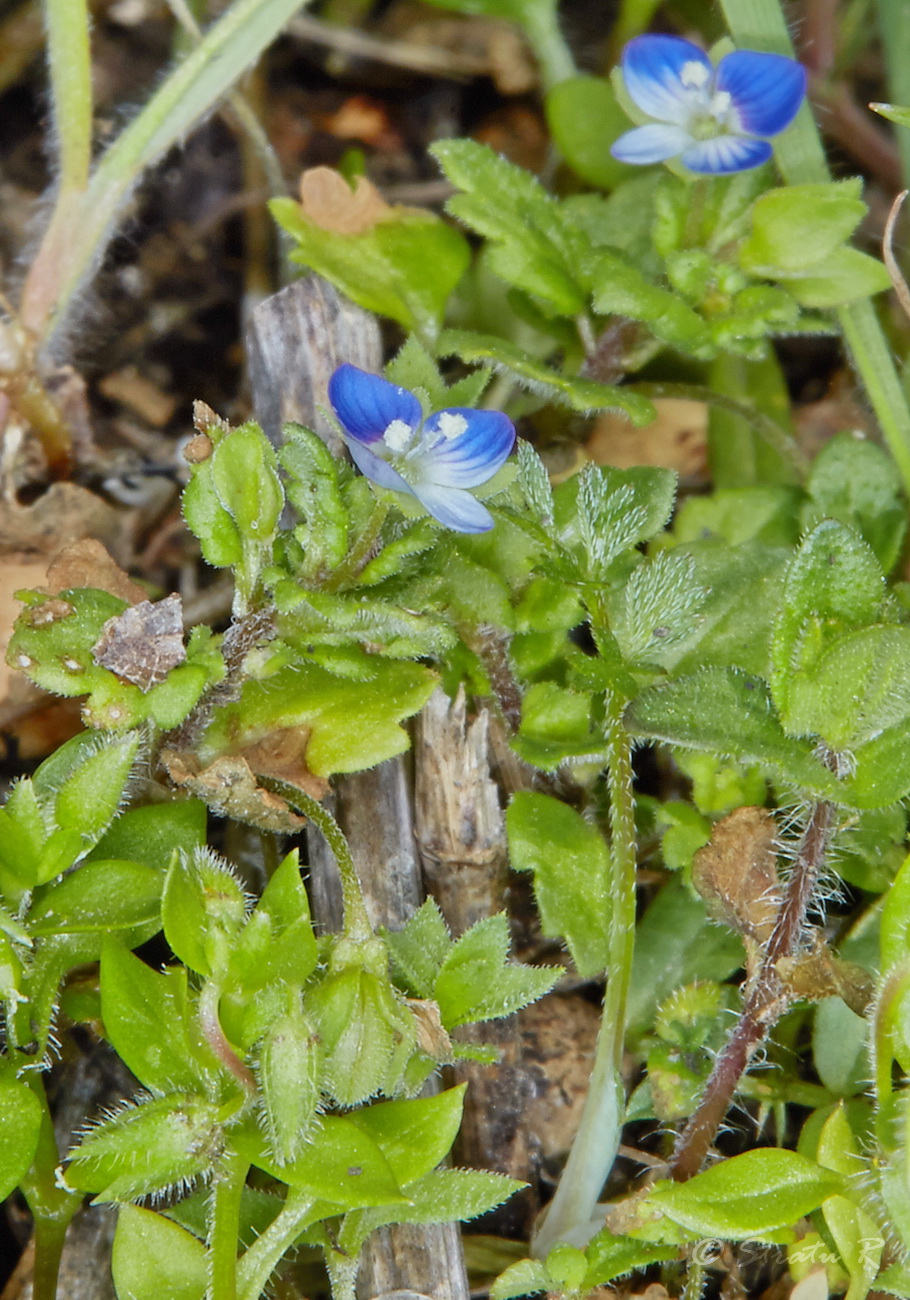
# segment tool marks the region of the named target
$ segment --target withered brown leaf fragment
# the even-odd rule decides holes
[[[832,996],[838,996],[858,1015],[865,1016],[874,996],[874,979],[864,968],[854,963],[843,960],[830,950],[821,935],[816,932],[813,936],[811,949],[794,957],[781,959],[775,967],[790,993],[801,1000],[816,1001]]]
[[[221,756],[205,768],[191,751],[164,749],[159,760],[172,782],[205,802],[216,813],[268,831],[284,834],[296,833],[306,824],[306,819],[293,812],[286,801],[278,795],[259,786],[247,762],[238,756]]]
[[[357,176],[353,189],[339,172],[326,166],[318,166],[307,170],[302,174],[300,185],[301,204],[304,215],[320,228],[344,235],[362,234],[371,229],[379,222],[388,218],[393,212],[372,182],[362,176]]]
[[[767,943],[773,929],[780,903],[780,895],[775,852],[776,823],[770,811],[759,807],[745,806],[734,810],[715,825],[710,843],[698,851],[693,859],[692,876],[693,885],[705,901],[711,915],[760,945]]]
[[[145,592],[116,562],[102,544],[93,538],[83,538],[63,548],[52,560],[47,570],[46,588],[52,596],[62,591],[84,587],[91,587],[106,591],[133,605],[145,600]]]
[[[92,650],[94,662],[146,691],[164,680],[169,672],[185,660],[186,654],[183,642],[182,604],[179,595],[173,594],[158,602],[144,601],[111,618],[104,624],[101,635]]]

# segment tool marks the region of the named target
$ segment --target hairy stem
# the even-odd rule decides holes
[[[303,1190],[291,1188],[288,1192],[283,1209],[241,1258],[238,1274],[238,1300],[259,1300],[276,1266],[306,1226],[314,1204],[314,1198]]]
[[[758,973],[747,996],[743,1011],[709,1078],[702,1100],[679,1139],[671,1166],[672,1176],[678,1181],[685,1181],[698,1173],[731,1102],[738,1083],[755,1049],[787,1008],[789,998],[777,968],[780,961],[795,954],[805,927],[807,909],[819,877],[834,819],[834,806],[828,803],[819,803],[814,808],[804,834],[796,862]]]
[[[31,1167],[22,1182],[21,1189],[34,1218],[35,1259],[32,1286],[33,1300],[55,1300],[59,1268],[67,1227],[81,1204],[81,1194],[68,1191],[57,1183],[56,1172],[60,1159],[47,1099],[41,1077],[31,1072],[24,1078],[42,1106],[42,1117],[37,1147]]]
[[[865,387],[889,449],[898,467],[906,493],[910,494],[910,409],[892,358],[891,351],[870,301],[865,299],[837,308],[837,315],[855,367]],[[779,0],[720,0],[733,39],[739,46],[793,57],[793,47]],[[776,141],[775,154],[782,175],[789,184],[830,181],[831,177],[820,136],[809,108],[804,104],[792,126]]]
[[[350,847],[344,834],[330,811],[316,800],[297,787],[284,782],[263,779],[262,783],[269,789],[273,790],[312,822],[323,835],[334,855],[341,879],[344,910],[344,933],[346,937],[361,940],[371,937],[373,932]]]
[[[611,894],[614,908],[610,923],[610,951],[605,998],[593,1069],[581,1120],[555,1194],[543,1216],[533,1246],[535,1256],[544,1257],[560,1240],[583,1246],[597,1229],[596,1205],[617,1154],[623,1121],[624,1093],[621,1072],[627,1004],[634,946],[635,916],[636,856],[630,739],[621,719],[625,701],[616,694],[607,698],[607,722],[611,835]]]
[[[241,1199],[250,1163],[234,1150],[227,1148],[214,1178],[210,1205],[208,1247],[209,1281],[206,1300],[237,1300],[237,1260],[239,1240]]]
[[[522,24],[539,66],[544,89],[548,90],[557,84],[576,75],[574,59],[560,28],[556,0],[550,0],[546,3],[536,0],[526,6],[522,20]]]

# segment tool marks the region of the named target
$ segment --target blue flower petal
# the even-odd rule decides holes
[[[775,136],[789,126],[798,111],[806,92],[806,72],[803,66],[794,60],[783,56],[742,50],[725,55],[718,67],[716,89],[730,94],[735,112],[742,130],[750,134],[765,137]]]
[[[714,69],[706,55],[693,43],[678,37],[659,35],[644,35],[632,39],[625,47],[622,58],[622,71],[626,90],[636,106],[649,116],[661,121],[683,125],[687,122],[692,103],[692,91],[682,80],[683,69],[689,64],[699,64],[706,70],[705,85],[713,79]]]
[[[364,371],[346,362],[336,369],[328,383],[329,399],[336,416],[350,437],[367,444],[377,441],[393,421],[400,420],[413,430],[420,423],[422,412],[418,399],[409,391],[393,384],[381,377]]]
[[[766,141],[731,135],[723,135],[716,138],[696,143],[681,155],[680,161],[693,172],[707,174],[729,174],[757,167],[768,161],[772,154],[772,147]]]
[[[477,533],[489,531],[493,527],[494,521],[488,510],[467,491],[455,487],[441,486],[429,483],[422,483],[412,489],[414,495],[436,520],[454,531],[469,533]]]
[[[638,165],[645,165],[661,162],[677,156],[694,143],[693,137],[681,127],[663,123],[652,123],[626,132],[615,141],[610,150],[613,157],[622,162]]]
[[[354,462],[363,475],[381,487],[413,494],[413,490],[403,477],[389,464],[371,451],[362,443],[349,436],[345,441]]]
[[[443,438],[420,458],[422,480],[438,485],[463,488],[477,486],[489,480],[499,469],[512,451],[516,436],[513,424],[501,411],[452,408],[432,415],[426,422],[425,429],[429,435],[440,434],[445,426],[447,417],[462,420],[466,426],[463,432],[447,439]]]

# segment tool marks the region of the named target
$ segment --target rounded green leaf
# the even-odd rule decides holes
[[[841,1192],[843,1179],[795,1152],[777,1148],[753,1150],[720,1162],[684,1183],[659,1182],[650,1193],[647,1200],[676,1224],[701,1235],[738,1240],[775,1233],[796,1223],[798,1219],[818,1208],[827,1197]]]
[[[36,1096],[26,1084],[17,1080],[2,1080],[0,1084],[0,1200],[5,1199],[18,1185],[31,1166],[37,1145],[42,1117],[41,1106]]]
[[[112,1255],[112,1273],[118,1300],[198,1300],[203,1300],[209,1276],[205,1248],[199,1240],[176,1223],[160,1214],[139,1207],[124,1205],[119,1210]]]
[[[555,143],[570,167],[584,180],[602,189],[610,190],[627,177],[635,174],[636,169],[613,158],[609,150],[617,137],[631,126],[628,117],[618,103],[613,86],[608,80],[591,76],[575,76],[559,83],[550,90],[546,102],[547,121]]]

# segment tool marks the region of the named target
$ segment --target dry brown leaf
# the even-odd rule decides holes
[[[106,375],[99,383],[99,389],[104,396],[125,406],[150,425],[159,428],[169,423],[177,406],[178,398],[165,392],[140,373],[133,364]]]
[[[121,679],[134,683],[144,692],[165,680],[169,672],[187,659],[183,639],[182,603],[179,595],[173,594],[158,602],[143,601],[106,621],[92,652],[96,664],[113,672]]]
[[[305,754],[310,731],[307,727],[290,727],[271,732],[267,737],[242,749],[240,755],[258,776],[269,778],[295,786],[318,801],[325,797],[329,789],[328,781],[312,774],[306,763]]]
[[[682,477],[692,481],[705,481],[707,477],[707,438],[708,414],[706,403],[678,398],[657,398],[654,403],[658,417],[649,425],[637,429],[619,414],[605,413],[597,418],[586,446],[587,455],[594,463],[623,469],[643,465],[675,469]]]
[[[40,586],[45,580],[46,560],[20,554],[11,554],[0,559],[0,724],[4,725],[8,722],[35,707],[43,694],[31,682],[6,664],[6,652],[15,621],[22,608],[14,596],[16,591]]]
[[[146,601],[146,592],[119,566],[101,543],[93,538],[86,537],[67,546],[51,561],[47,570],[46,589],[53,595],[72,588],[91,587],[106,591],[134,605]]]
[[[715,825],[710,843],[695,853],[692,868],[692,883],[705,901],[711,915],[759,944],[767,943],[773,929],[780,901],[775,851],[776,824],[772,814],[764,808],[745,806],[735,810]]]
[[[304,215],[318,227],[338,234],[353,235],[364,233],[389,216],[393,211],[367,177],[360,176],[356,178],[353,190],[341,174],[328,166],[318,166],[304,171],[300,183],[301,204]]]
[[[406,1002],[415,1019],[418,1048],[441,1064],[452,1064],[454,1059],[450,1037],[442,1025],[439,1006],[434,1000],[405,998]]]
[[[359,94],[347,99],[336,112],[318,117],[317,126],[339,139],[358,141],[380,150],[396,150],[402,148],[401,136],[393,129],[385,104],[367,95]]]
[[[204,801],[214,812],[268,831],[284,834],[297,833],[306,823],[306,819],[294,812],[283,798],[259,786],[249,765],[244,759],[236,756],[222,756],[203,769],[197,757],[189,751],[166,749],[161,752],[161,763],[173,783]]]
[[[874,980],[862,966],[842,960],[830,950],[820,934],[815,932],[811,949],[792,958],[784,958],[777,962],[776,969],[790,992],[799,999],[814,1001],[837,995],[858,1015],[865,1016],[874,997]]]

